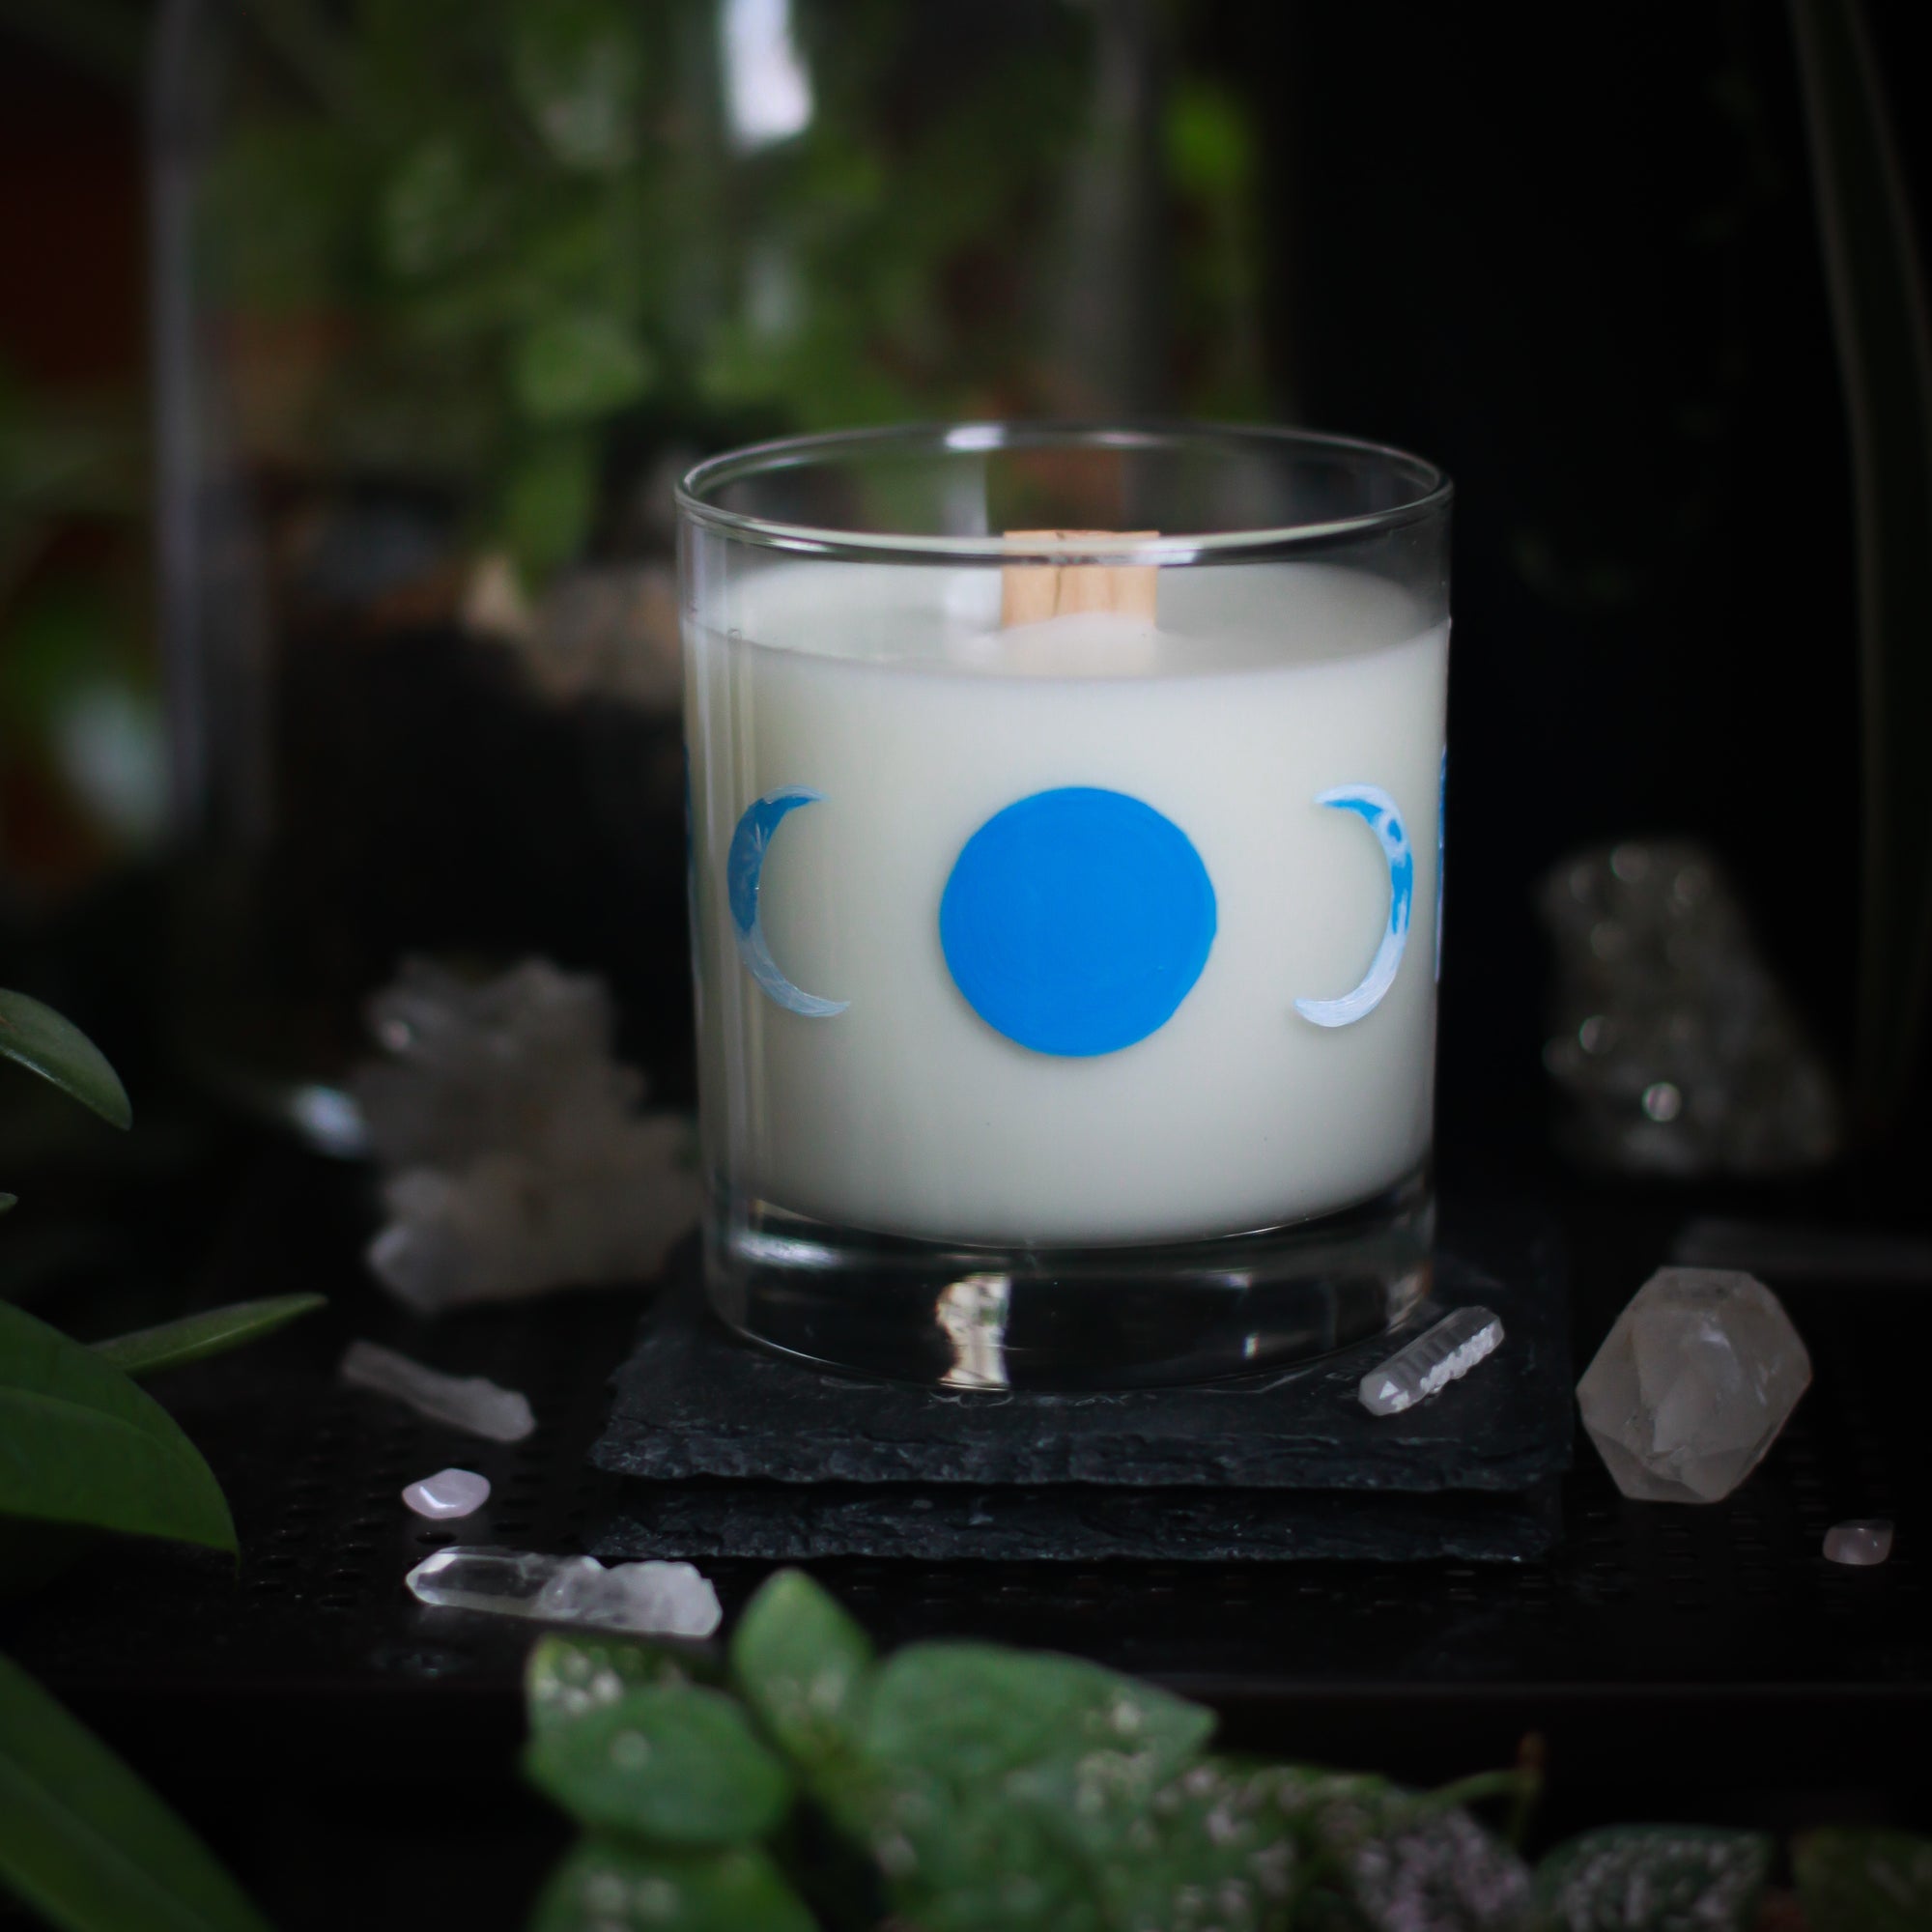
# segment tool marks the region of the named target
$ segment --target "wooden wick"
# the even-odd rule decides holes
[[[1157,566],[1127,564],[1061,565],[1048,558],[1016,560],[1003,567],[1002,623],[1009,627],[1077,612],[1111,611],[1153,623],[1157,614]],[[1156,531],[1008,530],[1006,538],[1071,542],[1089,539],[1146,539],[1157,536]]]

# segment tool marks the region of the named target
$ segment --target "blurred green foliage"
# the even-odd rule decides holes
[[[903,0],[800,0],[787,17],[810,103],[796,130],[776,139],[732,124],[724,0],[356,0],[337,15],[297,0],[247,0],[240,13],[263,60],[248,64],[209,184],[208,254],[219,304],[246,314],[337,318],[348,342],[319,384],[304,431],[325,466],[448,479],[469,505],[478,542],[508,547],[533,576],[581,552],[609,502],[612,431],[629,422],[668,423],[697,444],[758,428],[807,430],[923,416],[1051,412],[1078,390],[1054,365],[1047,291],[1062,218],[1056,185],[1096,110],[1095,9],[1044,5],[1009,30],[965,33]],[[1255,142],[1244,106],[1225,91],[1183,80],[1170,91],[1158,147],[1173,205],[1149,211],[1177,237],[1170,320],[1195,347],[1181,358],[1179,404],[1240,415],[1261,405],[1253,346]]]
[[[790,34],[795,124],[735,125],[727,0],[239,0],[206,21],[192,71],[217,76],[195,262],[210,341],[228,358],[242,457],[310,484],[378,477],[439,488],[461,512],[468,545],[511,554],[531,583],[591,550],[625,548],[662,491],[661,462],[759,436],[916,418],[1082,413],[1122,407],[1092,366],[1092,327],[1158,344],[1161,409],[1233,418],[1261,414],[1259,143],[1248,100],[1189,65],[1197,0],[1163,0],[1136,14],[1062,0],[965,15],[902,0],[798,0],[761,12]],[[151,484],[140,396],[40,396],[0,369],[0,860],[14,879],[64,887],[156,838],[165,811],[164,755],[140,535]],[[148,21],[135,0],[92,0],[63,19],[0,0],[12,24],[115,83],[133,83]],[[1136,256],[1095,252],[1077,183],[1139,163],[1152,165],[1125,198],[1160,270],[1152,292],[1135,280]],[[1127,20],[1154,88],[1122,121],[1118,34]]]

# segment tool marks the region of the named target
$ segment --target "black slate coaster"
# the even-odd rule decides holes
[[[1511,1207],[1445,1212],[1434,1296],[1403,1335],[1366,1344],[1303,1369],[1196,1388],[1074,1394],[942,1391],[854,1378],[743,1345],[707,1315],[695,1264],[678,1273],[645,1320],[634,1353],[617,1374],[611,1417],[591,1458],[602,1468],[658,1485],[722,1477],[741,1484],[990,1486],[1423,1493],[1448,1491],[1521,1494],[1548,1483],[1568,1466],[1572,1435],[1566,1294],[1554,1233],[1541,1217]],[[1496,1355],[1436,1398],[1399,1417],[1372,1417],[1355,1399],[1359,1378],[1408,1336],[1455,1307],[1487,1304],[1502,1318],[1507,1339]]]
[[[1437,1559],[1470,1562],[1528,1561],[1554,1546],[1558,1524],[1557,1484],[1550,1480],[1526,1492],[1364,1492],[1177,1489],[1151,1491],[1078,1485],[1027,1489],[912,1485],[681,1484],[630,1486],[623,1507],[593,1539],[594,1553],[608,1561],[653,1557],[699,1561],[725,1557],[792,1563],[844,1555],[921,1561],[1098,1561],[1120,1559],[1206,1562],[1331,1559],[1393,1562]]]

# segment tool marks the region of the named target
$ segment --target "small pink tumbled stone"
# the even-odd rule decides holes
[[[1893,1523],[1884,1520],[1857,1520],[1836,1524],[1828,1531],[1824,1540],[1824,1555],[1832,1562],[1854,1567],[1870,1567],[1886,1563],[1890,1553],[1893,1535]]]
[[[471,1471],[451,1467],[409,1485],[402,1492],[403,1500],[410,1509],[420,1516],[434,1520],[442,1520],[465,1517],[472,1513],[488,1500],[492,1490],[488,1479]]]

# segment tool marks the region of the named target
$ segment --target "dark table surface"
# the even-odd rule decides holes
[[[527,1625],[417,1606],[401,1578],[428,1550],[458,1540],[568,1550],[590,1541],[621,1491],[586,1460],[643,1302],[639,1291],[584,1293],[415,1323],[376,1293],[356,1260],[372,1209],[363,1177],[244,1141],[222,1149],[219,1188],[150,1176],[150,1220],[64,1220],[57,1187],[6,1292],[86,1338],[196,1305],[309,1288],[330,1294],[330,1310],[248,1352],[181,1371],[155,1385],[221,1476],[241,1529],[242,1562],[135,1542],[103,1546],[43,1592],[0,1610],[0,1639],[184,1806],[285,1926],[513,1925],[564,1832],[514,1778]],[[1580,1433],[1556,1553],[1533,1564],[920,1564],[843,1560],[813,1567],[883,1642],[964,1634],[1083,1653],[1213,1703],[1231,1744],[1433,1780],[1510,1760],[1526,1733],[1543,1737],[1551,1777],[1545,1830],[1612,1817],[1679,1816],[1789,1826],[1836,1815],[1932,1824],[1921,1745],[1932,1714],[1932,1630],[1922,1526],[1932,1520],[1932,1454],[1918,1384],[1932,1356],[1932,1280],[1860,1281],[1856,1263],[1819,1272],[1814,1256],[1799,1279],[1774,1279],[1813,1352],[1817,1381],[1764,1466],[1725,1504],[1694,1510],[1625,1503]],[[1538,1178],[1530,1183],[1567,1231],[1577,1364],[1708,1197]],[[523,1445],[478,1443],[334,1379],[342,1346],[361,1334],[526,1390],[541,1426]],[[478,1518],[434,1526],[401,1508],[403,1484],[453,1462],[488,1474],[496,1493]],[[1833,1521],[1870,1515],[1899,1522],[1892,1561],[1869,1572],[1825,1564],[1819,1545]],[[755,1563],[708,1563],[729,1616],[763,1574]],[[1773,1221],[1805,1205],[1776,1193],[1745,1205]]]

